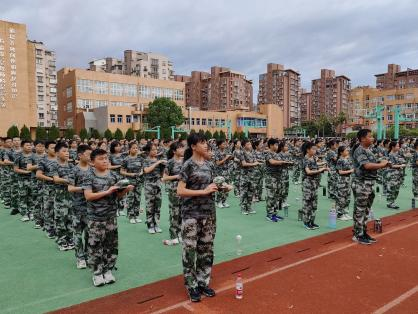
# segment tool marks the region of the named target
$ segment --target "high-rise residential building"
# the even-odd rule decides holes
[[[186,82],[186,105],[192,107],[196,107],[202,110],[230,111],[233,110],[244,110],[253,111],[253,98],[252,81],[247,79],[245,75],[236,71],[223,67],[213,66],[210,73],[207,72],[193,71],[190,77],[186,76],[176,76],[175,80],[182,80]]]
[[[106,58],[99,59],[89,62],[89,70],[94,71],[100,72],[104,72],[118,74],[123,74],[123,61],[115,58],[110,57],[106,57]]]
[[[290,69],[285,69],[283,65],[279,64],[269,63],[267,66],[267,72],[260,75],[259,77],[259,81],[258,104],[276,104],[283,108],[284,128],[300,125],[299,91],[300,87],[300,75],[297,71]]]
[[[301,123],[309,121],[312,119],[311,116],[311,93],[301,88],[299,101],[300,107],[300,115]]]
[[[42,42],[32,41],[28,41],[28,45],[33,47],[35,51],[35,64],[36,64],[34,77],[36,84],[37,123],[40,126],[45,127],[58,126],[58,115],[57,92],[56,58],[55,52],[48,50]]]
[[[16,125],[19,129],[24,125],[34,130],[37,125],[37,104],[36,75],[35,46],[27,40],[27,36],[26,25],[5,21],[0,21],[0,135],[4,137],[9,127]]]
[[[334,117],[338,115],[340,112],[344,112],[347,116],[349,108],[349,97],[351,86],[350,79],[343,75],[335,76],[335,70],[321,69],[321,78],[312,80],[311,94],[312,102],[311,119],[317,119],[322,114]]]
[[[135,51],[131,50],[124,50],[124,57],[123,74],[130,75],[134,75],[140,77],[147,78],[151,78],[163,80],[173,80],[174,76],[173,63],[165,56],[160,54],[149,52],[148,53]]]
[[[376,88],[381,89],[395,89],[414,88],[418,88],[418,69],[409,69],[408,67],[406,71],[401,71],[401,66],[396,64],[389,64],[387,73],[379,74],[375,74],[376,80]]]

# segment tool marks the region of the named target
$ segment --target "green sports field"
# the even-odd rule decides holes
[[[8,212],[0,205],[0,263],[1,267],[0,278],[0,313],[40,313],[56,309],[142,285],[182,273],[180,247],[164,247],[161,241],[168,237],[168,198],[164,196],[162,211],[162,234],[148,235],[144,223],[133,225],[129,224],[126,217],[119,217],[119,256],[117,265],[118,269],[115,273],[117,280],[115,284],[98,288],[93,287],[89,270],[76,270],[74,251],[60,252],[53,240],[48,240],[43,232],[33,229],[32,223],[21,223],[18,216],[10,216]],[[242,248],[245,255],[328,232],[333,231],[326,226],[330,201],[319,192],[319,203],[316,222],[322,227],[318,230],[312,231],[305,230],[297,219],[297,211],[301,206],[301,186],[291,185],[288,203],[290,204],[289,217],[282,222],[274,223],[265,221],[265,202],[254,204],[258,214],[247,216],[240,215],[238,199],[232,196],[228,200],[231,207],[217,210],[217,232],[215,244],[215,263],[236,258],[236,235],[242,235]],[[402,188],[398,201],[402,211],[411,208],[411,177],[408,169],[408,176],[405,181],[406,187]],[[385,199],[377,195],[373,206],[376,216],[383,217],[399,212],[387,209]],[[351,225],[352,221],[344,222],[337,221],[337,229]],[[324,185],[326,176],[322,176]]]

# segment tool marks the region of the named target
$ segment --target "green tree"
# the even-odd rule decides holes
[[[236,130],[233,134],[233,139],[236,140],[234,139],[239,139],[239,134]]]
[[[75,134],[75,130],[71,128],[67,128],[69,129],[66,129],[64,133],[64,137],[67,139],[73,139]]]
[[[213,138],[213,137],[212,133],[208,130],[205,132],[205,136],[208,140],[212,138]]]
[[[80,134],[79,135],[81,140],[83,141],[89,137],[88,131],[84,128],[83,127],[80,131]]]
[[[38,126],[36,129],[36,135],[35,135],[37,140],[39,140],[43,141],[47,140],[47,133],[45,128],[43,127]]]
[[[213,138],[217,140],[221,139],[220,138],[220,135],[217,129],[213,134]]]
[[[222,129],[219,133],[219,139],[221,140],[225,140],[226,139],[226,135],[224,131]]]
[[[106,129],[104,133],[104,137],[108,140],[111,140],[113,137],[113,135],[110,129]]]
[[[50,128],[48,132],[48,140],[54,141],[58,138],[60,137],[60,132],[58,128],[54,125],[51,127]]]
[[[190,134],[193,134],[197,132],[193,129],[191,129],[190,132]]]
[[[128,128],[128,129],[125,135],[125,139],[127,139],[129,141],[133,140],[134,138],[135,140],[135,135],[133,130],[132,128]]]
[[[23,140],[31,140],[31,136],[30,131],[26,126],[27,125],[23,125],[23,126],[20,131],[20,138]]]
[[[143,138],[145,138],[145,135],[143,131],[139,130],[140,131],[137,131],[136,135],[136,139],[138,142]]]
[[[198,133],[199,135],[204,136],[205,134],[205,132],[201,129],[199,129]]]
[[[97,129],[93,129],[91,130],[91,134],[90,136],[95,139],[99,139],[102,138],[102,137],[100,133]]]
[[[117,140],[121,140],[124,139],[124,136],[122,131],[118,128],[117,128],[114,134],[114,138]]]
[[[149,104],[147,119],[148,123],[151,128],[153,127],[160,126],[161,138],[170,138],[171,134],[170,126],[176,126],[181,125],[184,121],[184,117],[181,108],[175,102],[168,98],[156,98],[153,102]]]
[[[14,137],[18,137],[20,136],[19,131],[19,130],[16,125],[14,125],[8,129],[7,133],[7,137],[14,138]]]

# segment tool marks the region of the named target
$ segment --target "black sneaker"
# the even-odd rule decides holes
[[[364,233],[364,237],[367,238],[370,243],[376,243],[377,241],[377,240],[369,235],[370,234]]]
[[[304,223],[304,225],[305,229],[310,230],[314,230],[310,223]]]
[[[314,223],[311,223],[311,226],[313,230],[318,229],[320,226]]]
[[[371,245],[371,242],[364,236],[353,236],[352,240],[355,242],[356,242],[360,244],[367,245]]]
[[[199,289],[195,288],[197,289],[189,289],[188,291],[191,302],[200,302],[201,298],[201,293],[200,295]]]
[[[387,207],[393,209],[399,209],[399,206],[398,206],[393,203],[389,203],[388,205],[387,203]]]
[[[198,287],[200,288],[198,288],[201,294],[205,295],[207,297],[214,297],[216,294],[214,290],[207,286],[204,287],[200,286]]]
[[[15,209],[11,209],[13,210],[10,212],[10,215],[15,215],[19,214],[19,210]]]

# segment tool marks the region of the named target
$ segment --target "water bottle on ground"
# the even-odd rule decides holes
[[[236,238],[236,253],[238,256],[242,255],[242,251],[241,244],[242,237],[241,235],[237,235]]]
[[[373,209],[370,209],[369,214],[369,220],[374,220],[375,218],[374,212]]]
[[[329,212],[328,223],[329,228],[334,229],[336,229],[336,221],[337,215],[335,207],[335,203],[333,203],[332,207]]]
[[[236,299],[242,299],[243,297],[243,283],[242,279],[241,274],[238,274],[238,276],[236,280],[236,293],[235,295]]]

